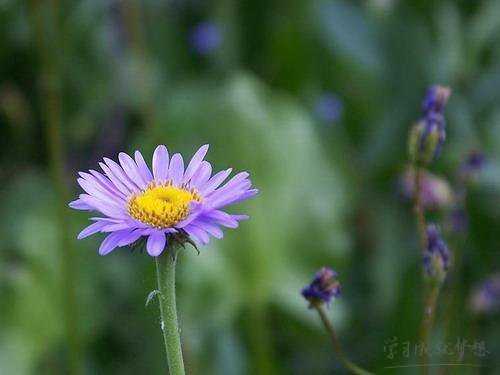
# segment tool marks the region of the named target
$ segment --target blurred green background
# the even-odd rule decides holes
[[[158,143],[189,156],[202,144],[211,143],[208,159],[219,169],[226,167],[249,171],[260,195],[232,210],[249,214],[251,219],[201,250],[200,256],[189,249],[182,254],[178,269],[178,302],[187,371],[193,374],[318,374],[343,373],[317,317],[299,293],[319,267],[327,264],[338,271],[344,294],[329,309],[346,352],[355,361],[377,373],[417,373],[417,369],[390,369],[386,367],[419,363],[415,349],[422,308],[421,262],[411,205],[398,193],[398,179],[406,164],[406,137],[410,124],[421,116],[420,104],[427,86],[439,82],[454,90],[447,109],[447,140],[434,171],[455,183],[457,167],[469,149],[483,149],[490,163],[468,192],[466,202],[470,223],[468,233],[444,233],[453,251],[462,254],[461,271],[451,273],[440,300],[434,344],[453,346],[453,353],[432,354],[432,363],[459,362],[457,344],[466,339],[463,362],[483,367],[437,367],[434,373],[500,373],[500,322],[497,314],[474,314],[469,307],[470,292],[477,283],[500,269],[499,244],[500,218],[500,1],[367,0],[363,1],[254,1],[144,0],[26,1],[0,0],[0,220],[0,374],[68,374],[73,367],[87,374],[153,374],[167,372],[156,302],[144,307],[147,294],[155,288],[154,264],[148,255],[120,248],[104,258],[97,255],[100,235],[77,242],[76,235],[87,223],[89,214],[70,210],[66,204],[77,195],[76,172],[94,167],[102,156],[116,158],[118,152],[140,149],[148,159]],[[444,224],[446,209],[433,214]],[[392,356],[389,347],[397,340],[398,350]],[[472,350],[483,343],[487,354]],[[409,354],[401,351],[406,342],[412,348]]]

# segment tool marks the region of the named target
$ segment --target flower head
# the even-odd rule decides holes
[[[218,26],[211,22],[203,22],[195,26],[190,35],[190,42],[191,46],[195,52],[201,55],[207,55],[214,51],[219,47],[222,42],[222,35],[220,30]]]
[[[100,215],[91,219],[95,221],[78,235],[79,240],[98,232],[109,233],[100,246],[99,253],[104,256],[117,247],[129,245],[144,237],[147,251],[152,256],[159,256],[167,245],[169,238],[173,236],[189,238],[200,244],[208,244],[210,236],[223,238],[221,227],[237,228],[239,221],[247,219],[247,215],[231,215],[221,209],[225,206],[243,201],[257,194],[258,190],[252,188],[247,172],[238,173],[222,186],[233,170],[229,169],[217,173],[212,176],[212,167],[210,163],[203,160],[208,150],[208,145],[204,145],[198,150],[185,169],[182,156],[177,153],[170,158],[166,147],[160,144],[153,153],[152,172],[140,152],[136,151],[133,158],[123,152],[119,154],[119,164],[107,157],[99,164],[104,174],[94,170],[79,173],[78,182],[85,192],[77,199],[69,204],[73,209],[97,211]]]
[[[483,152],[475,150],[468,153],[464,159],[461,164],[459,173],[461,178],[466,181],[472,180],[486,165],[486,157]]]
[[[311,283],[302,290],[302,296],[312,304],[319,303],[329,303],[331,299],[340,295],[341,291],[341,287],[339,282],[337,279],[337,273],[330,268],[326,267],[322,267],[315,275]]]
[[[450,253],[446,244],[442,238],[438,227],[434,224],[428,224],[426,232],[427,242],[427,246],[424,251],[424,270],[429,277],[441,282],[445,278],[450,262]]]
[[[444,113],[444,108],[451,94],[451,90],[447,87],[445,87],[438,85],[434,85],[429,88],[424,99],[422,104],[422,108],[424,115],[428,115],[430,113]]]
[[[446,104],[451,93],[450,88],[437,85],[429,88],[423,102],[423,118],[412,127],[409,138],[409,153],[411,158],[419,163],[428,164],[435,158],[439,156],[441,149],[446,137],[444,110]]]
[[[343,110],[343,106],[342,102],[335,94],[331,93],[326,93],[317,99],[315,106],[314,111],[317,117],[322,121],[326,123],[333,123],[339,120],[342,114]]]
[[[500,311],[500,274],[494,274],[486,279],[479,285],[474,288],[471,299],[471,306],[473,311],[477,313],[491,313]]]
[[[448,182],[444,179],[426,171],[422,171],[421,179],[420,183],[421,191],[420,191],[422,203],[425,209],[439,209],[449,206],[453,203],[454,197],[453,192]],[[414,199],[415,189],[415,182],[416,178],[414,169],[410,167],[405,171],[400,180],[400,187],[403,197],[407,199]]]

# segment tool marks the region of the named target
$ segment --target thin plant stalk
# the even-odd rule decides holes
[[[414,202],[414,210],[417,222],[418,233],[419,233],[421,251],[424,252],[427,245],[427,241],[426,228],[427,227],[422,199],[422,184],[423,170],[417,165],[415,165],[415,180],[414,187],[415,185]]]
[[[424,305],[424,309],[423,318],[421,325],[420,332],[420,339],[424,346],[423,357],[423,363],[422,371],[424,374],[428,374],[428,368],[424,365],[428,365],[428,359],[429,361],[428,350],[424,347],[427,346],[434,322],[438,297],[440,292],[440,284],[432,281],[429,285],[426,298]]]
[[[342,349],[341,345],[339,341],[333,326],[325,311],[323,304],[316,303],[312,305],[317,311],[323,323],[331,338],[333,348],[335,352],[345,368],[349,370],[351,373],[359,375],[372,375],[372,373],[360,367],[349,360]]]
[[[160,293],[158,295],[161,323],[161,328],[168,362],[168,366],[170,375],[183,375],[185,374],[177,314],[175,288],[175,269],[178,249],[173,247],[166,250],[161,256],[155,257],[156,268],[157,286]]]
[[[64,180],[64,150],[61,132],[62,124],[62,101],[60,76],[62,71],[59,56],[62,50],[59,35],[58,3],[54,1],[45,4],[32,0],[29,4],[30,15],[33,27],[33,33],[40,61],[40,94],[43,111],[42,112],[45,124],[45,133],[49,158],[49,166],[57,197],[57,217],[60,234],[61,280],[62,301],[64,321],[64,328],[68,350],[68,374],[82,374],[82,348],[77,319],[76,276],[74,247],[69,236],[70,230],[67,215],[68,190]],[[49,19],[44,11],[45,7],[49,7]],[[48,38],[49,31],[58,38]]]
[[[428,346],[428,342],[431,334],[435,318],[435,312],[441,284],[434,281],[429,281],[425,293],[425,297],[423,315],[420,331],[420,338],[421,342],[424,346]],[[416,217],[417,225],[420,241],[421,252],[424,252],[427,246],[428,241],[426,231],[427,226],[422,199],[422,183],[423,169],[415,164],[415,185],[414,210]],[[424,350],[423,359],[423,364],[426,365],[428,362],[428,354],[426,350]],[[422,368],[422,373],[424,374],[428,373],[428,368],[424,366]]]

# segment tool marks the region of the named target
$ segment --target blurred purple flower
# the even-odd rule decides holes
[[[471,307],[474,312],[479,313],[492,313],[500,311],[500,274],[497,273],[492,275],[485,280],[479,285],[474,288],[471,299]]]
[[[444,179],[436,176],[427,171],[423,171],[421,179],[421,197],[422,203],[425,209],[437,209],[446,207],[452,204],[454,199],[452,190],[448,182]],[[406,199],[413,200],[413,196],[415,191],[415,173],[413,168],[408,168],[404,173],[400,181],[400,187],[402,194]]]
[[[445,106],[451,93],[450,89],[446,87],[435,85],[428,89],[422,105],[422,109],[424,115],[422,119],[414,125],[410,134],[409,150],[412,160],[426,164],[430,162],[435,158],[439,156],[441,149],[446,137],[444,111]]]
[[[425,272],[429,276],[439,280],[443,280],[450,263],[450,253],[448,248],[442,237],[437,225],[433,224],[429,224],[426,229],[427,241],[427,246],[424,251],[424,255],[423,259]]]
[[[461,232],[465,232],[468,228],[468,216],[466,210],[462,207],[454,207],[451,211],[448,217],[448,223],[449,227],[452,231],[460,233]]]
[[[438,113],[443,113],[446,104],[452,91],[447,87],[444,87],[439,85],[435,85],[430,87],[427,91],[422,104],[422,109],[426,117],[431,112]]]
[[[333,123],[339,120],[342,115],[343,109],[343,104],[340,98],[336,95],[332,93],[325,93],[318,98],[316,102],[314,111],[317,118],[326,123]]]
[[[424,121],[425,125],[424,130],[421,136],[420,145],[420,150],[423,151],[426,147],[427,139],[435,133],[438,140],[434,153],[434,157],[438,157],[446,137],[444,111],[445,106],[451,93],[450,89],[446,87],[436,85],[429,88],[423,102]]]
[[[483,169],[486,164],[486,158],[483,152],[475,150],[468,153],[462,163],[460,167],[459,174],[463,180],[468,180],[472,179]]]
[[[221,45],[222,41],[222,34],[220,28],[214,23],[206,21],[199,24],[195,26],[191,32],[190,37],[190,44],[192,49],[197,53],[201,55],[207,55],[211,53],[217,49]]]
[[[337,273],[330,268],[326,267],[322,267],[315,275],[311,283],[302,290],[302,296],[312,304],[319,303],[329,303],[331,299],[340,295],[341,291],[341,287],[339,282],[337,279]]]

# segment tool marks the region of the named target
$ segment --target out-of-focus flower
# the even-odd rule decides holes
[[[163,252],[169,238],[189,238],[200,244],[208,244],[210,236],[223,238],[221,227],[237,228],[239,221],[247,219],[247,215],[232,215],[220,210],[225,206],[243,201],[257,194],[259,190],[251,188],[248,172],[238,173],[224,185],[220,187],[233,170],[229,169],[217,173],[211,177],[212,167],[210,163],[203,160],[208,150],[208,145],[202,146],[195,154],[185,170],[182,156],[177,153],[170,158],[166,147],[160,144],[154,152],[151,172],[140,151],[134,153],[135,160],[125,153],[119,153],[119,164],[105,157],[104,162],[99,164],[105,174],[90,169],[90,173],[80,172],[78,182],[86,193],[80,195],[78,199],[69,204],[73,209],[97,211],[104,217],[91,218],[95,222],[86,228],[77,236],[80,239],[98,232],[110,233],[101,244],[99,251],[100,255],[106,255],[114,249],[131,244],[143,237],[147,238],[146,249],[150,256],[158,256]]]
[[[492,275],[485,280],[479,285],[474,288],[470,301],[472,310],[477,313],[492,313],[500,311],[500,274],[497,273]]]
[[[469,152],[461,164],[459,172],[460,177],[465,181],[469,181],[475,178],[479,172],[483,169],[487,162],[484,153],[480,151],[475,150],[470,152]]]
[[[460,233],[461,232],[465,232],[468,228],[469,221],[468,220],[468,216],[466,210],[462,207],[454,207],[450,212],[447,219],[447,223],[449,227],[452,231]]]
[[[197,53],[201,55],[207,55],[218,49],[222,42],[222,34],[220,28],[214,23],[206,21],[208,22],[203,22],[195,26],[190,35],[190,44],[192,49]]]
[[[448,248],[441,236],[441,234],[438,228],[435,224],[428,224],[426,231],[427,245],[424,251],[424,255],[423,259],[424,265],[424,269],[427,275],[433,279],[442,282],[444,279],[450,263],[450,253]]]
[[[442,86],[438,85],[434,85],[428,89],[423,101],[422,105],[422,109],[426,117],[431,112],[438,113],[444,113],[444,108],[447,103],[451,93],[451,90],[447,87]]]
[[[323,122],[328,123],[333,123],[339,120],[342,115],[343,109],[343,104],[340,98],[336,95],[328,92],[329,93],[325,93],[317,99],[314,110],[316,117]]]
[[[453,192],[449,184],[446,180],[426,171],[422,171],[420,183],[421,189],[421,202],[425,209],[438,209],[450,206],[454,200]],[[401,178],[400,183],[402,194],[406,199],[413,200],[415,192],[415,172],[412,167],[408,167]]]
[[[311,305],[325,303],[329,303],[331,299],[340,295],[341,291],[341,287],[339,282],[337,279],[337,273],[330,268],[326,267],[322,267],[315,275],[311,283],[302,290],[303,297],[309,301]]]
[[[429,88],[423,102],[423,106],[424,117],[411,128],[408,145],[410,157],[412,161],[424,164],[428,164],[435,158],[439,156],[441,149],[446,137],[444,111],[445,106],[451,93],[450,88],[437,85]]]

